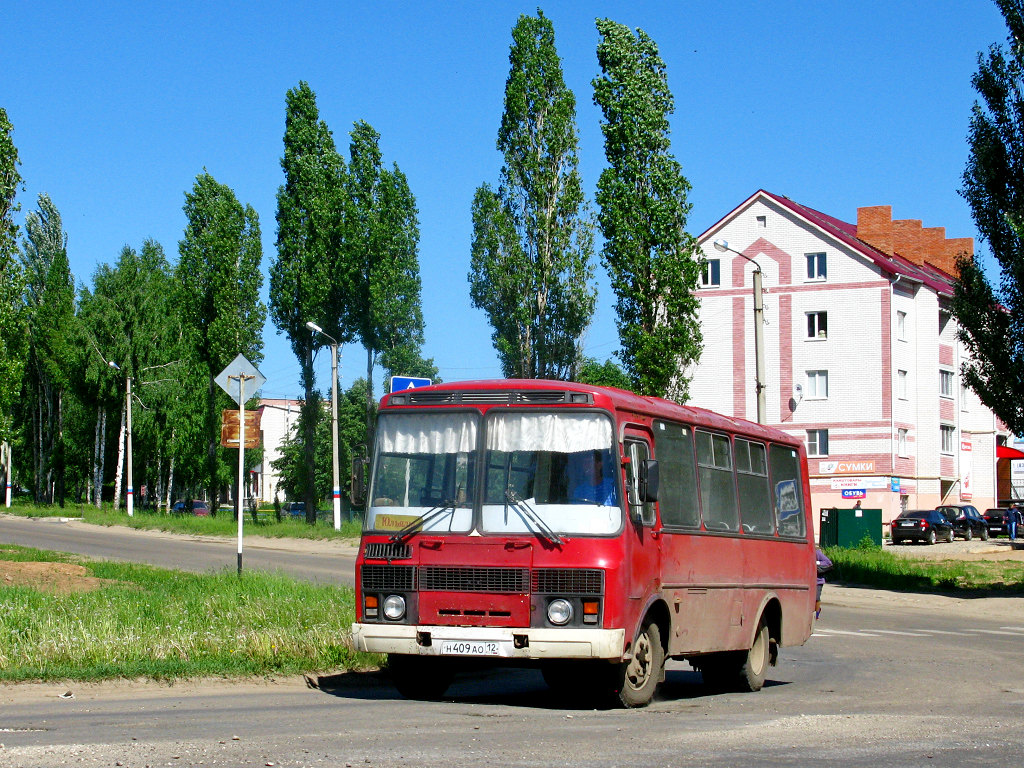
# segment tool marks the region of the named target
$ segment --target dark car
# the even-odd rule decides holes
[[[933,544],[940,539],[950,542],[953,540],[953,526],[946,516],[937,510],[910,510],[902,512],[897,518],[892,520],[890,528],[892,545],[900,544],[909,541],[922,541],[928,544]]]
[[[172,513],[179,514],[192,514],[196,516],[209,516],[210,512],[207,502],[202,500],[183,500],[175,503],[171,509]]]
[[[982,517],[985,519],[989,532],[990,536],[1008,533],[1007,517],[1009,510],[1006,508],[989,508],[982,513]]]
[[[987,523],[976,507],[968,504],[960,504],[958,505],[942,505],[937,508],[953,523],[955,535],[969,541],[977,536],[983,540],[989,540],[989,528]]]

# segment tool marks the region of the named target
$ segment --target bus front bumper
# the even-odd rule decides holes
[[[557,628],[516,628],[421,626],[385,624],[353,623],[352,638],[355,650],[377,653],[412,654],[456,657],[530,659],[622,659],[624,655],[625,633],[623,629]]]

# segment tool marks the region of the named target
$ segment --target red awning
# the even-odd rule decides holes
[[[1024,459],[1024,452],[1008,446],[1002,445],[998,445],[996,450],[997,458]]]

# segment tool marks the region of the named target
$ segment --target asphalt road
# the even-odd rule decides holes
[[[116,527],[102,527],[60,518],[28,518],[0,514],[0,542],[30,547],[75,553],[98,559],[143,563],[199,573],[237,568],[237,540],[202,536],[186,536]],[[254,536],[243,536],[243,568],[265,571],[282,571],[294,577],[318,583],[354,585],[355,544],[347,542],[265,538]]]
[[[783,649],[764,690],[754,694],[713,694],[687,665],[672,662],[660,698],[645,710],[606,710],[553,698],[535,670],[493,670],[457,679],[443,702],[419,702],[402,699],[381,672],[357,673],[311,681],[293,679],[239,683],[206,681],[169,685],[143,683],[0,686],[0,767],[50,768],[54,766],[397,766],[737,766],[1020,766],[1024,737],[1024,598],[961,599],[827,586],[823,616],[805,647]]]

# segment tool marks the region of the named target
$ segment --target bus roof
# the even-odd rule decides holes
[[[703,408],[675,403],[658,397],[643,396],[618,388],[554,380],[530,379],[490,379],[450,382],[391,393],[381,400],[381,409],[412,406],[493,406],[508,405],[531,406],[581,403],[572,398],[571,393],[591,394],[593,404],[611,410],[633,412],[667,420],[681,420],[691,424],[802,446],[800,439],[780,430],[743,419],[728,416]]]

